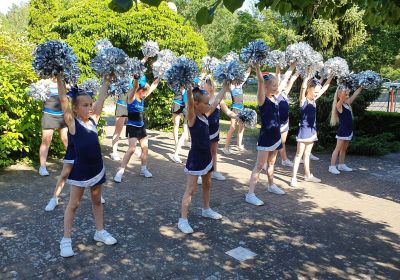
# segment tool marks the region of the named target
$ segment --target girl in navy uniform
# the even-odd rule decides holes
[[[267,191],[280,195],[286,193],[273,183],[274,167],[278,150],[282,148],[282,145],[280,129],[279,106],[275,96],[278,92],[278,81],[276,77],[272,75],[263,76],[259,65],[256,65],[256,69],[258,84],[257,99],[261,120],[261,127],[257,145],[257,161],[250,177],[249,190],[245,197],[245,201],[251,204],[258,206],[263,205],[263,201],[256,197],[254,191],[260,174],[266,162],[268,165],[267,169],[268,183]]]
[[[353,170],[345,164],[345,160],[347,149],[351,140],[352,140],[353,134],[352,124],[353,120],[351,105],[361,92],[363,88],[359,87],[350,98],[349,95],[350,90],[343,85],[339,85],[335,93],[333,101],[332,108],[330,124],[333,126],[339,124],[336,137],[337,141],[336,147],[332,154],[331,159],[331,163],[328,169],[330,173],[336,174],[340,174],[340,170],[341,171],[349,172]],[[336,161],[339,156],[339,164],[337,169],[336,167]]]
[[[316,182],[322,181],[314,176],[310,171],[310,155],[314,142],[318,140],[316,126],[316,101],[322,94],[326,92],[329,87],[332,80],[332,76],[329,76],[322,87],[319,80],[312,78],[310,74],[307,74],[303,81],[300,92],[299,100],[300,104],[301,116],[297,138],[297,149],[293,169],[291,184],[292,188],[297,186],[297,173],[300,161],[304,153],[304,161],[305,181]]]
[[[231,109],[236,115],[240,111],[244,109],[243,88],[245,82],[249,76],[251,72],[251,67],[249,67],[246,73],[244,82],[240,84],[232,84],[230,90],[232,101]],[[244,125],[236,120],[236,118],[231,118],[231,122],[229,130],[228,130],[223,151],[225,155],[231,154],[230,146],[231,140],[236,128],[236,125],[239,124],[237,139],[237,144],[239,151],[246,151],[242,143],[245,127]]]
[[[50,145],[53,135],[55,129],[58,129],[61,139],[66,149],[68,144],[67,133],[67,128],[66,124],[64,120],[64,113],[61,107],[61,105],[56,82],[54,78],[50,87],[50,96],[44,103],[43,113],[41,122],[42,128],[42,140],[39,151],[40,166],[39,171],[40,176],[48,176],[49,174],[46,168],[47,157]]]
[[[72,103],[72,110],[69,104],[66,94],[66,89],[61,73],[57,77],[58,88],[65,120],[75,151],[75,158],[73,166],[67,181],[71,185],[70,194],[70,198],[64,214],[64,236],[60,243],[60,255],[64,257],[70,257],[74,255],[72,248],[71,234],[74,218],[85,189],[89,188],[91,193],[93,214],[95,219],[96,229],[94,236],[94,240],[102,242],[108,245],[116,244],[117,240],[103,228],[103,208],[101,202],[101,187],[105,180],[105,169],[103,163],[100,145],[96,126],[101,114],[110,81],[110,77],[104,77],[98,100],[92,108],[92,98],[87,93],[77,91],[73,92]]]
[[[209,206],[211,182],[211,173],[213,170],[213,162],[210,147],[210,138],[208,116],[212,114],[224,96],[229,87],[229,84],[224,84],[223,88],[216,97],[212,104],[209,106],[210,94],[206,91],[196,87],[192,90],[191,87],[188,92],[188,98],[187,117],[189,129],[192,141],[191,147],[186,164],[185,172],[187,175],[186,189],[182,199],[181,210],[181,217],[178,222],[178,227],[182,232],[187,234],[194,232],[188,221],[188,212],[192,197],[197,188],[197,180],[198,176],[202,176],[203,200],[202,216],[213,219],[219,219],[223,218],[220,214],[212,210]]]
[[[110,158],[115,161],[120,161],[121,159],[118,153],[118,144],[122,130],[126,121],[128,116],[127,105],[127,96],[125,93],[122,97],[121,95],[116,102],[115,117],[115,128],[112,139],[112,153],[110,154]],[[144,57],[141,61],[143,64],[147,62],[148,58],[149,57]]]
[[[114,178],[114,182],[120,183],[126,167],[131,157],[135,151],[137,141],[139,141],[141,148],[141,168],[140,175],[141,175],[147,178],[153,177],[147,167],[148,155],[148,139],[143,116],[144,110],[144,99],[148,96],[155,90],[159,82],[159,78],[154,80],[151,86],[146,83],[146,79],[144,76],[139,79],[134,79],[134,83],[133,88],[127,93],[128,99],[128,121],[126,127],[126,135],[129,140],[129,147],[125,154],[121,163],[121,166]]]

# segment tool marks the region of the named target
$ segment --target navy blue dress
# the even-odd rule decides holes
[[[72,170],[68,178],[67,183],[79,187],[92,187],[101,184],[105,182],[105,169],[103,163],[101,151],[96,124],[93,119],[90,118],[86,124],[82,121],[76,118],[75,119],[75,127],[76,131],[74,136],[70,134],[74,145],[76,156]]]
[[[315,101],[311,101],[307,99],[301,108],[301,119],[299,125],[299,129],[298,134],[296,138],[298,142],[313,142],[318,140],[317,136],[316,123],[316,105]]]
[[[349,105],[345,103],[342,106],[342,112],[341,114],[338,110],[337,112],[339,119],[339,129],[338,127],[336,138],[339,139],[344,140],[348,140],[348,141],[352,140],[353,134],[352,126],[353,120],[351,109]]]
[[[220,140],[219,135],[219,119],[220,111],[220,107],[219,104],[212,114],[208,117],[209,127],[210,141],[213,142],[217,142]]]
[[[188,157],[184,171],[187,174],[198,176],[204,175],[213,170],[213,165],[211,153],[210,149],[209,128],[208,119],[204,116],[196,116],[195,124],[191,127],[189,129],[192,141],[191,148],[189,152]]]
[[[282,145],[280,129],[280,125],[279,106],[274,96],[272,100],[266,97],[263,105],[259,107],[260,114],[261,118],[261,127],[257,145],[257,151],[272,151],[281,149]]]
[[[283,90],[280,95],[277,97],[277,101],[279,106],[280,128],[281,133],[286,132],[289,130],[289,105],[287,96],[285,92]]]
[[[72,164],[73,164],[76,156],[75,151],[75,150],[72,137],[71,136],[68,132],[67,134],[68,139],[68,143],[66,151],[63,162],[65,163]]]

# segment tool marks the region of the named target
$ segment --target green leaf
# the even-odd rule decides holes
[[[213,20],[213,15],[210,15],[210,12],[208,8],[207,7],[203,7],[197,12],[196,17],[196,21],[199,26],[200,27],[204,25],[211,24]]]
[[[112,0],[109,4],[109,8],[114,11],[116,12],[123,13],[128,11],[132,8],[133,4],[133,0]]]
[[[223,0],[223,3],[226,8],[231,12],[233,13],[234,12],[238,9],[241,8],[244,2],[244,0]]]
[[[141,2],[147,4],[151,6],[155,6],[158,7],[161,3],[164,0],[141,0]]]
[[[265,1],[261,1],[256,4],[256,5],[260,12],[265,9],[266,5],[266,2]]]

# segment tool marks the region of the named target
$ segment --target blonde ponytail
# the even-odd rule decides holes
[[[332,108],[330,118],[330,124],[331,126],[335,126],[339,123],[339,119],[338,117],[336,105],[337,105],[338,93],[340,89],[338,86],[335,92],[332,104]]]

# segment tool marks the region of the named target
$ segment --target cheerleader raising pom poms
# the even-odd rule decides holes
[[[208,218],[215,219],[219,219],[223,218],[220,214],[212,210],[209,205],[210,200],[211,174],[213,170],[213,161],[210,148],[210,137],[208,117],[211,115],[220,103],[229,87],[228,83],[224,83],[223,88],[215,98],[211,105],[209,105],[210,95],[208,92],[197,87],[193,88],[189,87],[188,96],[187,119],[192,142],[187,161],[185,171],[187,178],[186,189],[182,199],[181,210],[181,217],[178,223],[178,227],[182,232],[187,234],[194,232],[188,221],[188,212],[192,197],[197,188],[197,180],[198,176],[202,176],[203,198],[203,203],[202,216]]]

